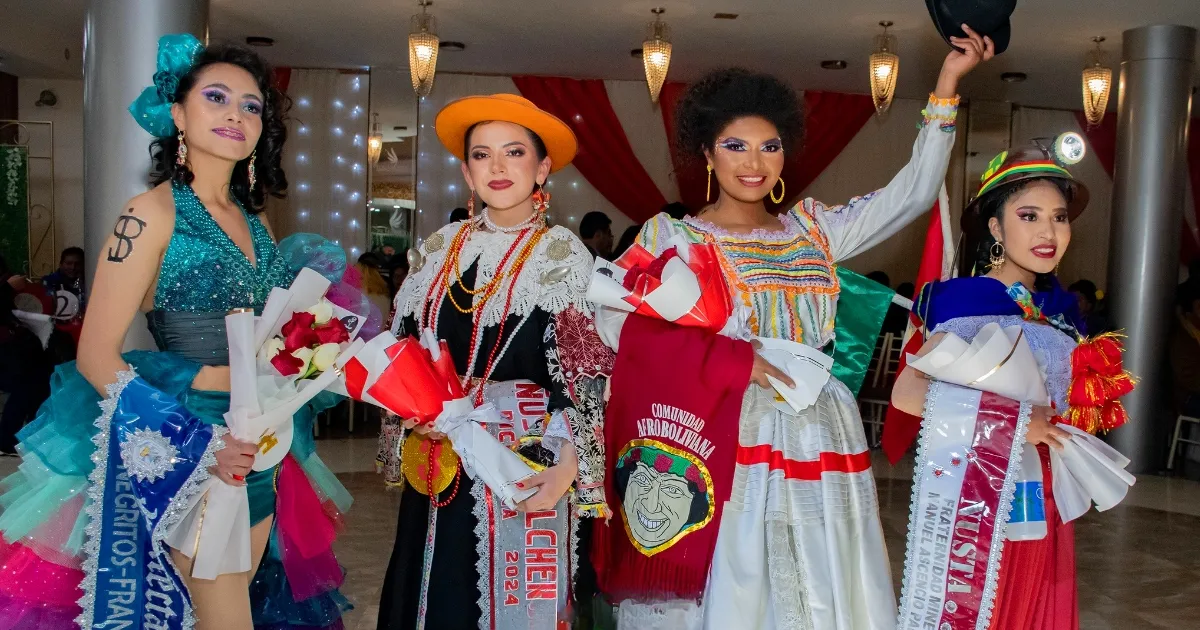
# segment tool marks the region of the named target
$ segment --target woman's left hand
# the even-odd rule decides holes
[[[981,63],[992,59],[995,54],[995,45],[990,37],[980,35],[965,24],[961,27],[968,38],[950,37],[950,43],[957,49],[952,49],[945,59],[939,77],[935,95],[940,98],[953,98],[957,93],[958,81]]]
[[[550,467],[516,484],[519,489],[537,488],[538,492],[516,506],[520,510],[529,512],[552,509],[567,491],[578,475],[578,461],[576,452],[573,444],[567,443],[562,447],[558,464]]]

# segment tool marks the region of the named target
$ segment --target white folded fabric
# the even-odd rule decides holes
[[[1054,496],[1060,515],[1064,522],[1070,522],[1087,512],[1094,503],[1098,511],[1105,511],[1116,505],[1126,497],[1129,488],[1136,482],[1135,477],[1125,469],[1130,460],[1098,438],[1071,425],[1061,424],[1057,427],[1071,433],[1071,439],[1064,442],[1064,450],[1050,449]]]
[[[909,365],[937,380],[996,394],[1018,401],[1043,406],[1049,405],[1049,396],[1037,363],[1019,325],[1004,328],[993,322],[984,326],[969,344],[952,333],[946,334],[936,347],[922,357],[913,357]]]
[[[517,489],[516,483],[532,476],[536,473],[514,452],[480,425],[503,422],[491,402],[475,408],[468,397],[445,403],[443,410],[433,424],[433,429],[446,435],[465,470],[472,478],[485,484],[505,506],[510,508],[536,494],[536,489]]]
[[[770,363],[785,373],[793,380],[795,387],[788,387],[772,376],[766,377],[793,412],[799,412],[815,403],[817,398],[828,381],[833,363],[833,358],[817,349],[800,343],[779,339],[764,337],[756,337],[763,347],[757,352]]]

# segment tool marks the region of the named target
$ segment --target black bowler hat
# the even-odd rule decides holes
[[[951,37],[967,38],[960,25],[965,24],[981,36],[988,36],[994,41],[996,55],[1006,51],[1010,41],[1011,31],[1009,18],[1015,9],[1017,0],[926,0],[927,7],[939,33],[948,44]]]

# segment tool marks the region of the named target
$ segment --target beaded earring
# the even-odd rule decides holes
[[[256,148],[250,157],[248,167],[248,174],[249,188],[253,189],[256,182],[256,169],[255,165],[256,159]]]
[[[538,188],[532,195],[534,210],[539,214],[544,215],[547,211],[549,209],[550,195],[540,184]]]
[[[184,131],[180,130],[178,136],[177,135],[178,143],[176,162],[177,166],[185,166],[187,159],[188,149],[186,144]]]

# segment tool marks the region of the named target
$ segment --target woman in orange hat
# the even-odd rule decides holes
[[[478,628],[557,627],[572,611],[579,518],[605,516],[601,432],[603,393],[613,357],[597,336],[585,297],[593,262],[583,243],[565,227],[548,227],[545,217],[550,198],[543,188],[550,174],[570,163],[578,145],[569,126],[520,97],[502,94],[459,99],[442,110],[435,121],[436,132],[447,150],[462,160],[462,173],[471,192],[470,217],[433,233],[409,256],[416,261],[396,297],[393,333],[445,340],[466,390],[477,406],[494,405],[509,422],[485,427],[502,442],[513,444],[538,472],[521,486],[536,492],[511,511],[460,465],[444,436],[406,422],[409,431],[402,443],[401,466],[406,482],[398,519],[397,535],[381,598],[379,629],[465,630]],[[477,211],[476,193],[487,206]]]

